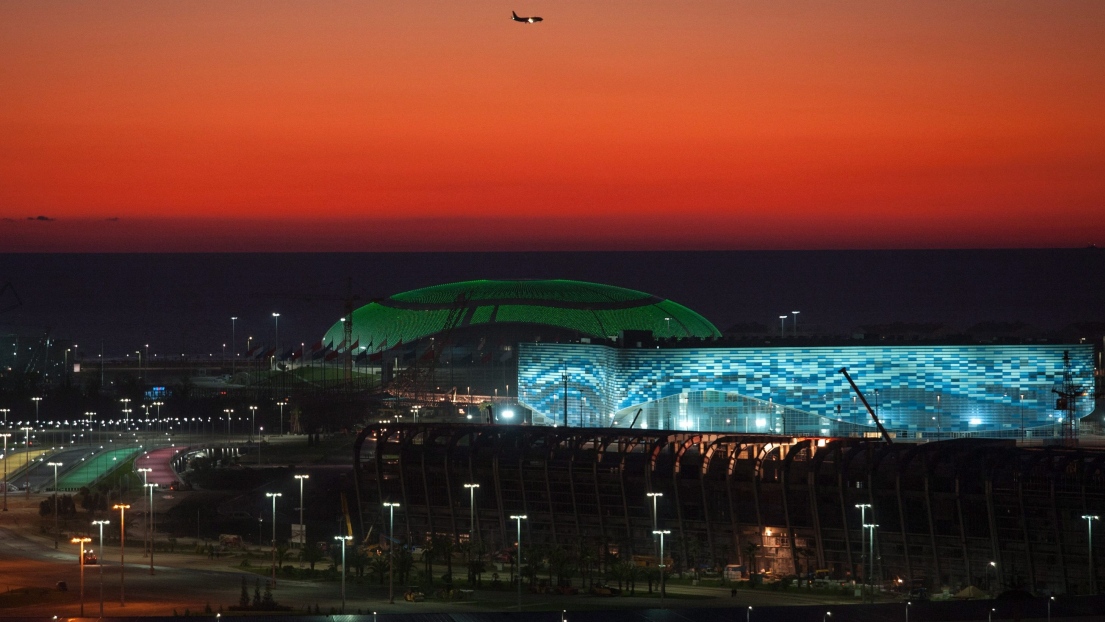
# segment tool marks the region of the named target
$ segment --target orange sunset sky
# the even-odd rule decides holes
[[[1105,5],[1104,1],[584,1],[106,0],[0,2],[0,252],[277,250],[281,251],[1016,247],[1105,245]],[[546,18],[535,25],[511,22],[510,11]]]

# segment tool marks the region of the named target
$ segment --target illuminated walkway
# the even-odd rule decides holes
[[[147,474],[147,481],[166,487],[179,480],[171,465],[171,461],[176,454],[184,449],[180,447],[168,447],[151,451],[135,460],[135,468],[149,468],[153,470]]]
[[[67,472],[59,479],[58,488],[63,491],[74,491],[91,484],[123,463],[140,450],[133,447],[122,448],[102,451],[87,459],[83,460],[80,465]]]
[[[0,460],[0,475],[4,472],[2,463],[6,463],[6,471],[10,477],[20,469],[27,465],[30,460],[36,460],[48,452],[48,450],[37,449],[33,450],[29,450],[22,449],[16,450],[12,449],[7,456]]]

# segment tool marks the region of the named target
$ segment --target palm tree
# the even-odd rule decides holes
[[[386,556],[382,555],[374,555],[369,562],[369,571],[371,575],[377,578],[380,586],[384,586],[384,581],[387,576],[388,570],[388,561]]]
[[[315,570],[315,564],[326,557],[317,542],[311,542],[304,547],[300,553],[300,560],[303,562],[308,563],[311,570]]]
[[[751,542],[746,542],[742,548],[747,566],[750,578],[756,573],[756,554],[761,545]]]

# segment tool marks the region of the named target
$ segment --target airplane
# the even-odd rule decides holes
[[[533,17],[519,17],[516,12],[512,11],[512,18],[514,21],[526,23],[534,23],[543,21],[543,18],[535,16]]]

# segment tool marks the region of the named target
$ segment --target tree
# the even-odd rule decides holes
[[[380,586],[383,586],[385,578],[387,577],[388,569],[388,561],[386,556],[381,555],[377,555],[372,557],[371,561],[368,563],[370,575],[377,578]]]
[[[397,547],[394,552],[395,572],[401,583],[407,583],[410,573],[414,566],[415,561],[410,551],[405,547]]]
[[[291,555],[291,548],[286,544],[278,544],[276,547],[276,568],[284,568],[284,563]]]
[[[239,606],[244,608],[249,606],[250,602],[249,594],[247,586],[245,575],[241,575],[241,591],[239,601]]]
[[[326,556],[317,542],[311,542],[304,547],[300,553],[300,560],[305,563],[309,564],[309,568],[313,571],[317,562],[322,561]]]
[[[742,548],[742,551],[745,557],[745,560],[748,566],[748,570],[750,578],[756,573],[756,556],[757,552],[760,547],[758,544],[751,542],[746,542]]]

